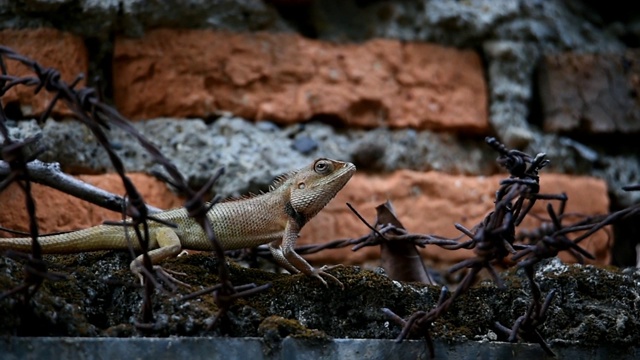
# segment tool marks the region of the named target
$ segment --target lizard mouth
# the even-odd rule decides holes
[[[332,181],[339,179],[346,183],[356,171],[356,168],[354,164],[347,162],[343,162],[345,163],[339,164],[341,165],[337,171],[331,176],[334,178],[330,180]]]
[[[351,173],[351,174],[355,173],[356,169],[355,165],[351,163],[347,162],[345,162],[342,167],[343,171],[346,173]]]
[[[344,185],[348,182],[356,171],[356,168],[354,164],[347,162],[342,162],[344,163],[339,163],[337,168],[328,178],[325,183],[329,183],[333,185],[330,188],[332,193],[329,197],[334,197],[336,193],[341,190]]]

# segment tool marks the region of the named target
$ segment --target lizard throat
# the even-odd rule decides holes
[[[305,225],[308,220],[306,216],[303,214],[296,211],[292,206],[290,201],[285,202],[285,211],[287,215],[295,221],[299,228],[301,228]]]

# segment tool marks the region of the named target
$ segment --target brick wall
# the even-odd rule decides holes
[[[270,121],[283,125],[302,123],[318,117],[330,117],[341,127],[362,129],[389,128],[408,128],[481,136],[490,135],[488,88],[484,67],[479,52],[418,41],[375,39],[357,43],[338,43],[307,39],[291,33],[236,33],[227,31],[162,29],[150,31],[140,38],[116,37],[112,64],[114,105],[126,116],[136,121],[161,117],[188,118],[210,118],[224,110],[254,121]],[[386,174],[360,172],[325,210],[304,229],[300,245],[362,235],[368,231],[343,205],[349,201],[369,219],[373,221],[374,207],[388,199],[392,200],[401,219],[411,232],[458,236],[453,224],[457,222],[471,228],[492,209],[494,194],[503,175],[489,176],[451,174],[434,171],[399,170]],[[49,28],[0,31],[0,42],[61,71],[67,82],[88,69],[87,50],[81,37]],[[41,232],[49,232],[81,228],[120,217],[47,188],[35,186]],[[543,192],[567,192],[571,200],[568,211],[590,215],[609,211],[606,181],[585,175],[542,174]],[[0,194],[0,225],[25,231],[27,224],[21,191],[14,185]],[[133,179],[151,204],[166,208],[179,206],[180,202],[163,184],[144,174],[136,174]],[[310,258],[317,263],[370,263],[378,257],[375,248],[355,253],[345,250],[324,252]],[[10,92],[2,101],[19,103],[24,115],[40,115],[50,97],[22,92]],[[422,253],[433,264],[448,265],[470,254],[464,251],[448,251],[428,246]],[[598,256],[596,262],[603,264],[610,262],[611,239],[603,232],[586,243],[586,247]],[[116,193],[123,192],[112,174],[79,177]],[[59,118],[68,115],[68,111],[59,106],[53,114]],[[535,211],[544,212],[544,201]]]

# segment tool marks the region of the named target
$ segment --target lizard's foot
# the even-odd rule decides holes
[[[319,280],[323,283],[325,287],[328,287],[328,284],[323,277],[324,277],[340,286],[344,290],[344,286],[340,280],[339,280],[334,276],[324,271],[326,267],[324,267],[320,269],[316,269],[310,274],[309,275]],[[334,268],[339,266],[333,266],[330,268]]]
[[[171,283],[183,286],[191,289],[190,285],[175,278],[173,275],[187,276],[187,274],[166,269],[165,269],[158,265],[154,265],[153,270],[163,279]],[[141,286],[144,286],[145,277],[143,273],[142,267],[134,262],[131,266],[131,270],[139,279]]]
[[[320,268],[320,270],[325,271],[327,271],[332,270],[336,268],[341,268],[345,266],[342,264],[338,264],[336,265],[325,265]]]
[[[186,273],[178,272],[172,270],[166,269],[158,265],[154,265],[153,268],[162,278],[174,284],[180,285],[185,287],[187,288],[191,288],[191,285],[190,285],[175,278],[173,275],[183,276],[187,276],[187,274]]]

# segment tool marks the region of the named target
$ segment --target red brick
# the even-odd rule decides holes
[[[480,133],[487,132],[487,91],[480,58],[476,52],[423,43],[405,43],[394,40],[373,40],[358,44],[336,44],[306,39],[294,34],[253,33],[245,34],[205,30],[154,30],[139,39],[117,38],[115,47],[114,68],[114,91],[116,104],[122,113],[133,119],[146,119],[164,116],[183,117],[209,117],[221,109],[249,119],[270,120],[285,124],[307,120],[315,116],[334,117],[347,124],[366,127],[387,126],[458,130]]]
[[[539,87],[544,113],[543,125],[545,130],[551,132],[578,132],[611,134],[620,133],[636,133],[640,131],[640,100],[638,96],[640,89],[640,50],[629,50],[621,53],[589,54],[563,53],[544,56],[539,73]]]
[[[34,184],[32,193],[36,201],[36,214],[41,233],[46,233],[81,229],[99,224],[106,220],[121,220],[121,214],[110,211],[45,186]],[[0,210],[0,224],[7,228],[24,231],[28,231],[28,217],[25,207],[24,194],[15,183],[0,193],[0,203],[4,205]],[[148,203],[159,208],[168,209],[181,206],[182,202],[168,190],[165,184],[150,176],[143,174],[130,174],[129,176]],[[113,193],[123,195],[124,191],[119,177],[114,174],[106,174],[102,175],[79,175],[79,179]]]
[[[51,67],[59,71],[64,81],[71,83],[81,73],[86,75],[88,70],[88,54],[82,38],[72,34],[49,28],[39,28],[37,29],[22,29],[18,30],[10,29],[0,30],[0,44],[11,48],[15,51],[38,62],[45,67]],[[28,87],[20,85],[8,91],[2,99],[5,105],[17,101],[20,105],[24,116],[38,116],[46,109],[55,94],[49,93],[44,89],[34,96],[34,87]],[[7,60],[8,74],[16,76],[34,76],[33,71],[13,60]],[[70,110],[60,102],[53,110],[53,116],[62,116],[71,114]],[[76,88],[81,88],[85,83],[83,79]]]

